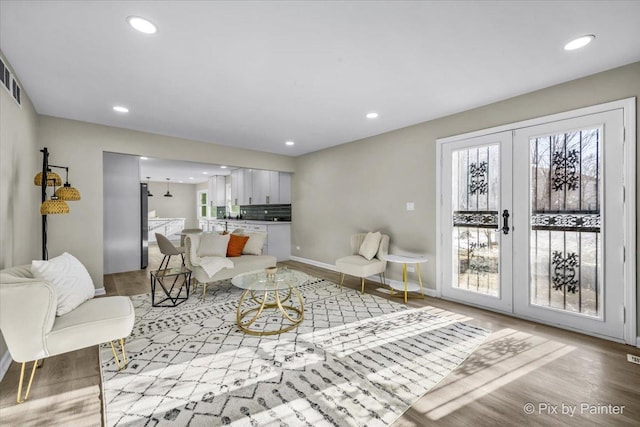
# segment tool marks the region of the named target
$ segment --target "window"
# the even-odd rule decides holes
[[[209,206],[207,198],[207,190],[201,190],[197,192],[197,209],[199,218],[207,218],[209,215]]]

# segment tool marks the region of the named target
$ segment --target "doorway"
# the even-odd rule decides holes
[[[632,201],[627,190],[631,177],[635,178],[635,152],[625,142],[625,119],[631,114],[622,107],[607,105],[512,125],[476,134],[439,140],[441,202],[439,206],[439,258],[438,287],[442,297],[614,340],[635,343],[635,268],[630,268],[629,248],[635,248],[635,196]]]

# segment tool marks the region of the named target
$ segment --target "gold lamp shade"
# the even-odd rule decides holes
[[[76,188],[72,187],[68,184],[65,184],[65,186],[61,187],[56,190],[55,194],[60,200],[67,201],[77,201],[81,199],[80,193]]]
[[[47,172],[47,186],[61,186],[62,184],[62,180],[60,176],[56,173],[54,172]],[[34,183],[37,187],[42,185],[42,172],[38,172],[34,178]]]
[[[41,215],[64,214],[69,214],[69,207],[67,203],[63,200],[55,199],[45,200],[41,205],[40,210]]]

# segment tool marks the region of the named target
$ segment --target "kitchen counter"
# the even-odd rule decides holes
[[[279,220],[279,221],[256,220],[234,219],[217,219],[214,221],[224,221],[233,224],[259,224],[270,225],[287,224],[291,224],[291,221],[283,221]]]

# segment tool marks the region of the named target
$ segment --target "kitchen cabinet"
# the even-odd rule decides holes
[[[291,224],[287,222],[264,222],[237,220],[227,220],[227,231],[230,233],[237,229],[242,229],[246,232],[263,232],[267,233],[267,238],[263,247],[263,254],[271,255],[276,257],[278,261],[285,261],[291,259]]]
[[[252,195],[250,204],[259,205],[279,203],[273,199],[279,199],[278,197],[274,197],[272,181],[277,184],[278,172],[274,171],[258,170],[252,170]]]
[[[215,216],[215,206],[226,206],[226,185],[225,176],[219,176],[213,176],[209,178],[208,185],[208,195],[213,216]]]
[[[291,204],[291,174],[284,172],[278,172],[278,201],[275,203],[284,204]]]
[[[244,200],[244,169],[236,169],[231,172],[231,203],[234,205],[241,205]]]
[[[280,204],[291,204],[291,173],[252,169],[237,169],[231,172],[231,200],[233,205],[257,205]]]

